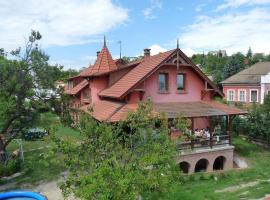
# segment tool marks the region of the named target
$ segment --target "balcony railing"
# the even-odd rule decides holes
[[[213,148],[220,146],[223,146],[230,145],[230,139],[228,135],[218,135],[220,136],[215,136],[211,137],[208,139],[202,138],[198,138],[192,139],[188,141],[177,143],[177,146],[178,150],[185,150],[192,149],[190,150],[196,149]]]

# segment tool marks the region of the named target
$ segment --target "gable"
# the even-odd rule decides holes
[[[173,50],[158,54],[154,56],[148,57],[150,58],[145,58],[143,62],[129,72],[118,81],[110,87],[102,91],[98,96],[120,99],[124,97],[144,80],[152,74],[161,67],[167,65],[172,65],[177,67],[183,66],[187,66],[192,68],[196,73],[200,77],[216,92],[221,96],[223,96],[223,94],[216,86],[197,66],[179,49]]]

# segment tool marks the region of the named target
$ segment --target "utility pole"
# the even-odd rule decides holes
[[[122,47],[122,41],[120,41],[122,40],[118,41],[120,48],[120,58],[121,60]]]

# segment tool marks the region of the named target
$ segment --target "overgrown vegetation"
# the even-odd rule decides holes
[[[270,118],[270,95],[267,95],[264,100],[264,102],[261,106],[261,104],[253,104],[249,109],[248,115],[245,117],[237,117],[234,121],[233,128],[234,126],[234,132],[240,134],[248,136],[251,139],[260,139],[265,142],[270,143],[270,122],[269,124]]]
[[[69,141],[56,140],[57,144],[56,153],[62,152],[67,169],[70,171],[67,181],[63,183],[62,188],[65,194],[73,193],[78,197],[82,199],[136,199],[144,193],[149,193],[156,192],[161,194],[166,192],[179,173],[174,160],[176,153],[176,148],[168,136],[167,121],[164,117],[152,112],[152,107],[150,102],[140,104],[136,112],[130,113],[126,120],[122,121],[118,125],[114,125],[107,123],[98,123],[90,116],[86,114],[81,114],[81,119],[77,128],[85,138],[81,141],[76,143]]]

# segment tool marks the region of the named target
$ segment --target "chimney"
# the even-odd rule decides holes
[[[145,50],[144,48],[144,58],[150,57],[150,53],[151,49],[146,48]]]
[[[99,56],[100,52],[101,51],[97,51],[96,53],[97,57]]]

